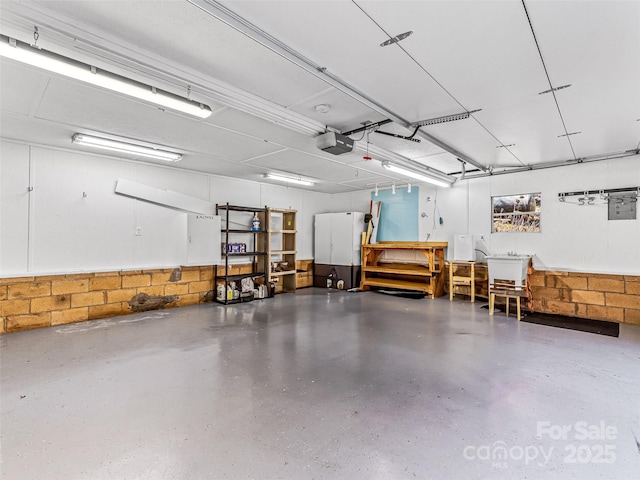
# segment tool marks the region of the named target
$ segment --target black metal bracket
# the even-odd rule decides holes
[[[411,141],[418,143],[422,142],[421,141],[420,139],[414,138],[418,131],[420,127],[419,125],[418,127],[416,127],[412,135],[408,136],[405,136],[393,133],[376,130],[374,133],[382,134],[393,137]]]
[[[373,123],[370,123],[362,127],[357,128],[346,132],[342,132],[342,135],[348,136],[357,133],[367,130],[369,130],[392,122],[391,118],[377,122]]]
[[[408,136],[387,132],[376,130],[375,129],[392,122],[391,118],[377,122],[368,124],[358,128],[342,133],[342,135],[349,136],[353,134],[368,130],[372,130],[376,133],[394,137],[419,143],[422,141],[420,139],[414,138],[418,131],[421,126],[417,126],[412,134],[413,135]]]

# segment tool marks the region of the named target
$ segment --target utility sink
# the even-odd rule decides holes
[[[499,254],[497,255],[491,255],[486,257],[488,265],[489,281],[490,286],[494,285],[497,281],[513,281],[516,287],[524,287],[526,284],[529,262],[533,255],[511,254]]]

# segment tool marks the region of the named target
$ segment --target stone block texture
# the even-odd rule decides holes
[[[189,266],[189,267],[142,270],[135,270],[6,278],[0,278],[0,334],[72,323],[134,313],[129,302],[137,295],[143,294],[151,296],[177,296],[177,300],[159,308],[168,308],[203,303],[207,292],[215,290],[214,277],[216,270],[219,276],[224,268],[208,266]],[[313,260],[299,260],[305,272],[300,279],[311,285]],[[230,273],[251,273],[251,265],[232,265]]]
[[[620,323],[640,324],[640,276],[602,274],[575,272],[544,271],[531,269],[529,276],[529,281],[531,296],[530,306],[534,312],[560,314],[598,320],[602,320]]]

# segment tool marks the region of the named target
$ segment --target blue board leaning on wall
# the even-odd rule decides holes
[[[382,206],[379,223],[376,227],[378,229],[377,236],[377,241],[419,241],[418,217],[419,191],[418,187],[413,187],[409,193],[406,188],[396,188],[394,195],[391,189],[387,190],[380,190],[377,197],[372,191],[371,200],[382,202]]]

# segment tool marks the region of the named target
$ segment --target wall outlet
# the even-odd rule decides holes
[[[142,234],[142,227],[136,227],[135,231],[135,235],[137,236],[141,236]]]

